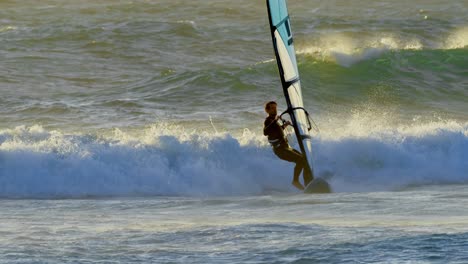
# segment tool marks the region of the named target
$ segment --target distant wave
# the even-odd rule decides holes
[[[455,30],[450,34],[448,38],[444,44],[445,47],[449,49],[457,49],[464,48],[468,47],[468,26],[464,27],[461,27]]]
[[[453,30],[444,40],[437,42],[433,41],[429,42],[416,37],[400,36],[394,33],[378,33],[360,36],[356,34],[338,33],[322,36],[315,40],[308,40],[304,43],[297,44],[297,53],[300,54],[310,55],[328,61],[333,61],[342,66],[348,67],[365,60],[374,59],[379,57],[386,52],[393,51],[411,50],[415,51],[422,50],[442,50],[461,49],[468,46],[468,28],[464,27]]]
[[[0,29],[0,33],[10,31],[16,30],[19,28],[15,26],[1,26]]]
[[[278,160],[267,145],[263,136],[247,130],[241,135],[189,131],[185,131],[183,127],[159,124],[136,131],[125,132],[118,129],[98,135],[80,134],[65,134],[58,131],[48,131],[39,126],[23,127],[0,131],[0,198],[76,198],[89,197],[163,195],[182,196],[257,195],[273,190],[284,192],[294,192],[290,184],[293,167],[291,163]],[[339,192],[395,190],[407,186],[421,184],[448,184],[468,182],[468,164],[465,158],[468,154],[468,124],[462,124],[452,121],[396,128],[388,130],[380,129],[369,130],[358,124],[349,124],[339,131],[324,127],[321,135],[314,139],[317,173],[329,177],[334,190]]]
[[[392,50],[420,50],[423,46],[419,40],[402,40],[393,35],[371,36],[357,38],[354,36],[352,37],[342,33],[332,34],[334,35],[323,36],[311,44],[307,43],[298,45],[298,54],[302,54],[311,55],[326,60],[336,61],[340,65],[348,67],[362,61],[379,57],[382,53]]]

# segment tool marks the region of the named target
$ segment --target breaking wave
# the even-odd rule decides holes
[[[293,167],[291,163],[277,160],[261,134],[247,130],[239,134],[186,131],[183,127],[164,124],[158,124],[135,131],[123,131],[116,129],[99,135],[83,134],[65,134],[59,131],[48,131],[40,126],[20,127],[0,131],[0,198],[69,198],[127,196],[211,196],[234,195],[259,195],[271,192],[296,192],[290,185]],[[408,186],[431,184],[468,184],[468,163],[465,158],[468,154],[468,123],[462,124],[451,120],[390,129],[366,129],[362,122],[351,122],[338,131],[325,127],[320,135],[315,137],[316,173],[329,178],[334,191],[341,192],[370,191],[391,191]]]

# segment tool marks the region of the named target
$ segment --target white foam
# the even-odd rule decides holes
[[[468,154],[468,123],[462,123],[451,120],[443,120],[407,125],[392,125],[392,120],[378,119],[374,116],[374,120],[362,116],[342,122],[335,122],[340,127],[322,128],[322,134],[316,144],[317,162],[320,166],[321,173],[333,174],[332,183],[336,191],[372,191],[395,190],[414,185],[468,183],[468,163],[466,158]]]
[[[265,144],[243,145],[239,142],[256,142],[246,131],[246,137],[234,138],[228,134],[217,134],[186,132],[183,128],[166,125],[156,125],[139,132],[124,132],[117,129],[104,135],[68,135],[55,131],[47,132],[39,126],[17,128],[0,132],[0,157],[2,170],[0,176],[0,197],[68,197],[130,195],[227,195],[258,194],[263,192],[268,188],[280,189],[287,191],[291,189],[289,185],[292,169],[287,163],[277,163],[270,150]]]
[[[284,192],[295,192],[291,184],[293,164],[280,160],[274,156],[263,135],[255,131],[245,130],[239,134],[187,131],[183,127],[161,124],[136,131],[124,131],[117,129],[99,135],[79,134],[64,134],[59,131],[48,131],[39,126],[23,127],[0,131],[0,197],[66,197],[160,195],[202,196],[223,195],[258,195],[273,190]],[[314,139],[317,172],[322,175],[332,174],[331,183],[335,191],[362,191],[393,190],[414,184],[449,183],[468,183],[468,125],[453,121],[448,121],[396,127],[374,126],[366,132],[364,124],[351,120],[349,124],[344,124],[341,130],[321,126],[322,134]]]

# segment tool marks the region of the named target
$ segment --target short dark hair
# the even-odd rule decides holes
[[[270,101],[266,103],[265,106],[265,111],[269,109],[271,107],[269,106],[273,104],[277,105],[278,104],[274,101]]]

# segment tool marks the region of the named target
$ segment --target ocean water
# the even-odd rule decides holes
[[[275,158],[262,132],[264,102],[275,99],[283,111],[285,106],[272,46],[265,1],[186,1],[152,0],[111,1],[0,0],[0,263],[468,263],[468,206],[468,16],[468,1],[417,0],[413,1],[334,1],[298,0],[288,2],[306,108],[319,128],[312,133],[316,173],[329,179],[334,192],[326,195],[303,195],[291,187],[293,165]]]

